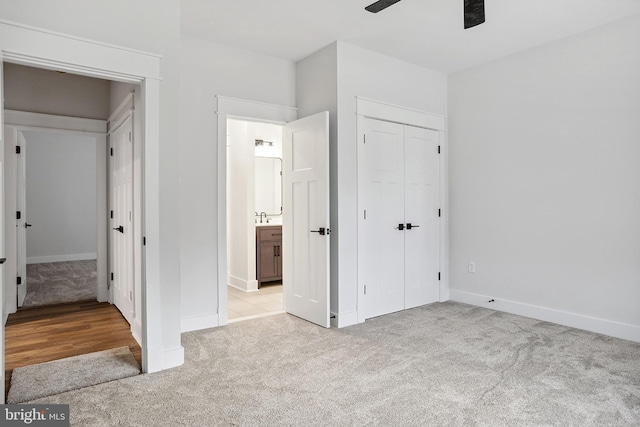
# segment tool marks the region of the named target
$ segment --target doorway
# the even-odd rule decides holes
[[[284,127],[282,174],[283,189],[282,194],[282,242],[280,250],[275,244],[274,250],[282,260],[282,276],[284,283],[284,309],[288,313],[325,327],[329,328],[329,259],[330,237],[329,214],[329,113],[325,111],[297,120],[295,109],[239,99],[217,96],[218,132],[218,274],[218,318],[220,326],[228,323],[228,267],[227,262],[228,244],[237,237],[228,234],[227,194],[231,191],[227,184],[228,157],[227,152],[228,119],[235,119],[279,124]],[[248,211],[246,201],[241,215],[245,220],[245,231],[257,219],[255,210]],[[249,239],[246,231],[240,238]]]
[[[282,279],[282,229],[283,223],[282,200],[282,145],[284,130],[283,125],[237,119],[227,119],[227,236],[227,269],[228,273],[227,290],[228,320],[232,322],[267,316],[284,312],[283,290],[286,286]]]
[[[98,300],[98,279],[97,264],[98,242],[97,195],[105,193],[98,188],[98,181],[105,182],[106,176],[98,180],[96,159],[98,142],[96,136],[63,132],[23,131],[24,139],[18,161],[18,177],[25,175],[26,186],[17,185],[20,193],[24,188],[24,194],[18,194],[18,205],[23,197],[25,206],[17,206],[26,223],[19,225],[25,230],[26,238],[17,238],[18,252],[26,251],[26,272],[18,272],[18,277],[27,276],[21,280],[26,288],[25,295],[18,291],[18,307],[31,308],[67,303]],[[106,279],[99,282],[105,286]]]

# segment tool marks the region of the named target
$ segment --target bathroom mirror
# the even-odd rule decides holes
[[[255,210],[258,214],[264,211],[268,216],[282,215],[282,158],[255,156]]]

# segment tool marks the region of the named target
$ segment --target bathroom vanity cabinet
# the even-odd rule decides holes
[[[277,281],[282,279],[282,259],[281,255],[282,233],[282,226],[260,226],[256,227],[256,251],[258,288],[260,288],[263,282]]]

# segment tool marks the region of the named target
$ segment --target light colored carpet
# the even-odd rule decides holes
[[[23,308],[91,300],[97,300],[97,281],[96,260],[87,260],[83,261],[75,261],[48,263],[27,264],[27,294],[24,301]]]
[[[464,304],[449,302],[435,304],[369,320],[360,325],[342,329],[324,329],[286,314],[235,323],[225,327],[183,334],[186,365],[158,373],[138,376],[61,394],[34,403],[70,403],[72,424],[80,426],[222,426],[367,426],[640,426],[640,344]]]
[[[19,368],[13,369],[7,402],[11,404],[20,403],[98,384],[133,376],[141,372],[138,364],[128,347],[121,347],[113,349],[81,355]]]

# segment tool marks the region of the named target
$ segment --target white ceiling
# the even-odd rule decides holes
[[[450,73],[606,24],[640,12],[640,0],[486,0],[486,23],[468,30],[463,29],[463,0],[404,0],[377,14],[372,14],[363,9],[375,0],[182,0],[182,33],[293,61],[301,59],[336,40],[340,40],[434,70]]]

